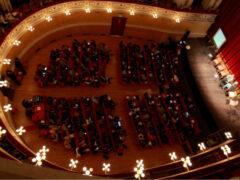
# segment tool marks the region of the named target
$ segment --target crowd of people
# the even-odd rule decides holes
[[[135,127],[139,142],[142,147],[147,147],[152,146],[158,144],[171,144],[176,143],[183,144],[187,139],[191,135],[200,133],[197,121],[195,119],[191,114],[194,112],[195,108],[190,97],[183,98],[183,96],[179,94],[181,93],[176,91],[173,94],[173,91],[166,90],[159,95],[152,95],[145,93],[141,101],[139,97],[140,96],[126,97],[128,104],[129,110],[129,114]]]
[[[105,76],[105,71],[106,65],[109,61],[110,57],[110,51],[104,43],[100,43],[98,44],[94,41],[88,42],[85,40],[81,42],[75,39],[74,40],[71,47],[67,45],[62,45],[61,49],[52,50],[50,54],[50,58],[49,65],[47,66],[40,64],[37,67],[35,79],[40,87],[51,86],[87,86],[98,87],[103,86],[106,84],[110,84],[111,78]]]
[[[145,45],[141,49],[140,45],[129,42],[126,46],[121,40],[120,45],[120,61],[122,73],[122,82],[125,84],[137,84],[135,83],[144,84],[155,84],[160,85],[177,84],[179,81],[179,77],[177,69],[178,67],[178,57],[175,57],[175,53],[178,46],[175,42],[171,42],[168,44],[161,43],[161,44],[152,43],[151,46]]]
[[[66,149],[73,149],[77,157],[90,152],[96,153],[103,152],[103,157],[108,159],[108,152],[115,151],[119,156],[123,155],[123,150],[127,148],[124,143],[126,132],[122,127],[120,117],[113,115],[116,104],[108,95],[104,95],[97,97],[92,97],[70,98],[72,99],[40,96],[36,96],[28,100],[23,100],[22,104],[26,109],[28,117],[33,117],[35,112],[33,109],[43,103],[45,114],[45,118],[37,120],[40,130],[40,134],[49,137],[52,141],[63,142]],[[44,135],[41,131],[46,132]]]

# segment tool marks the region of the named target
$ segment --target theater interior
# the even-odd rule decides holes
[[[240,0],[234,0],[105,0],[5,0],[0,2],[1,13],[0,52],[0,179],[149,179],[236,179],[240,177],[240,108],[239,104],[240,90]]]

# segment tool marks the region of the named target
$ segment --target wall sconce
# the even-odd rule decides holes
[[[15,40],[13,43],[13,45],[18,46],[21,44],[21,41]]]
[[[78,162],[78,160],[75,160],[71,159],[70,162],[69,166],[71,169],[72,171],[72,169],[78,167],[76,165]]]
[[[31,32],[32,32],[36,29],[32,26],[29,26],[27,29]]]
[[[66,16],[72,15],[71,14],[71,12],[69,10],[65,10],[65,12]]]
[[[130,10],[130,15],[135,15],[135,12],[132,10]]]
[[[103,168],[102,169],[105,173],[106,175],[108,171],[109,172],[110,172],[110,168],[108,167],[110,167],[110,163],[107,164],[103,163]]]
[[[134,167],[134,172],[136,172],[135,177],[135,178],[140,180],[140,179],[145,177],[145,176],[144,172],[143,174],[144,168],[143,160],[136,160],[137,166],[138,167]]]
[[[91,176],[92,176],[91,173],[92,171],[93,173],[93,168],[91,168],[87,169],[87,167],[83,167],[84,175]]]
[[[20,126],[20,128],[15,131],[18,133],[19,137],[20,136],[27,131],[22,127],[24,126]]]
[[[107,13],[112,13],[112,9],[111,8],[107,8]]]
[[[0,126],[0,137],[1,139],[2,135],[6,134],[7,131]]]
[[[8,85],[8,81],[6,80],[2,81],[0,81],[0,87],[7,87]]]
[[[32,162],[35,163],[35,166],[41,166],[42,164],[42,160],[46,159],[46,155],[43,155],[38,152],[36,155],[36,157],[32,159]]]
[[[227,139],[231,139],[232,137],[232,136],[231,132],[226,132],[224,133]]]
[[[151,16],[153,16],[153,18],[157,19],[158,17],[159,16],[155,13]]]
[[[47,16],[49,17],[46,17],[46,19],[49,23],[50,22],[53,20],[51,16]]]
[[[189,156],[188,156],[185,158],[182,157],[181,160],[183,163],[183,167],[187,169],[187,171],[189,171],[189,167],[193,165],[192,164],[190,160]]]
[[[3,59],[3,64],[9,64],[7,65],[11,64],[11,59]]]
[[[175,19],[176,23],[180,23],[181,22],[180,19],[181,18],[177,18]]]
[[[176,153],[174,152],[170,153],[169,152],[170,159],[174,162],[177,158]]]
[[[90,8],[86,8],[85,11],[86,13],[90,13],[91,12]]]
[[[4,105],[3,108],[4,108],[4,112],[7,112],[12,110],[12,108],[11,104],[7,104],[9,105]]]
[[[231,150],[229,146],[227,145],[223,145],[225,146],[221,146],[221,148],[225,156],[228,158],[228,155],[231,154]]]
[[[206,148],[205,144],[202,142],[198,144],[199,147],[201,151],[207,150],[206,149]]]

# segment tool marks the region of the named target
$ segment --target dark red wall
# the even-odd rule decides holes
[[[226,64],[227,68],[235,75],[235,78],[238,82],[240,85],[240,0],[224,0],[220,8],[220,12],[219,12],[215,22],[210,28],[208,31],[208,35],[211,40],[212,38],[219,28],[221,28],[227,40],[218,51],[221,56]]]

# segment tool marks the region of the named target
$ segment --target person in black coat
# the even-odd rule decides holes
[[[19,86],[22,84],[17,80],[17,78],[14,73],[15,72],[10,71],[12,70],[7,70],[7,72],[6,73],[8,77],[12,80]]]
[[[15,67],[17,68],[22,72],[24,73],[22,74],[26,74],[26,72],[22,64],[19,59],[19,58],[16,57],[14,60]]]

